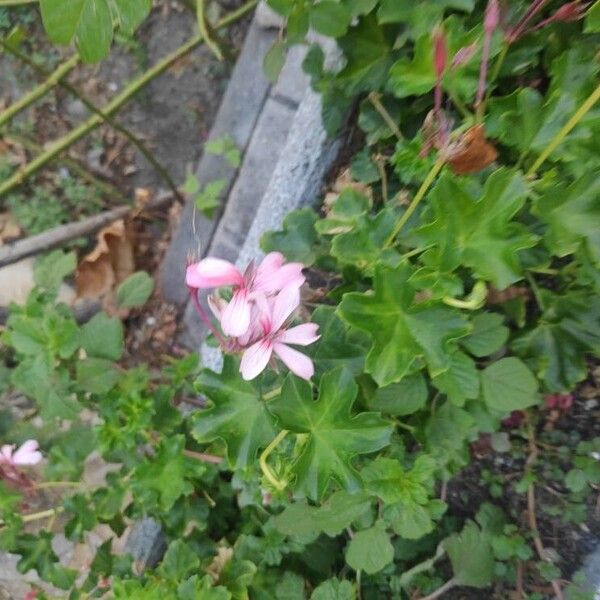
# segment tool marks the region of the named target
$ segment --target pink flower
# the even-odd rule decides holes
[[[319,326],[313,323],[305,323],[288,329],[284,328],[284,324],[299,305],[300,299],[299,287],[293,283],[282,289],[276,297],[270,301],[264,297],[258,300],[254,319],[250,329],[249,339],[241,341],[247,347],[243,354],[240,366],[240,371],[244,380],[251,380],[258,376],[265,368],[274,354],[295,374],[304,379],[309,380],[314,373],[314,365],[310,358],[289,346],[288,344],[305,346],[314,342],[320,337],[316,334]]]
[[[250,328],[251,304],[256,298],[257,294],[271,295],[279,291],[288,285],[295,285],[298,289],[305,280],[301,272],[303,267],[302,263],[292,263],[284,264],[284,256],[277,252],[272,252],[266,256],[257,268],[252,262],[243,274],[231,263],[225,260],[216,258],[206,258],[188,267],[186,273],[186,282],[189,287],[196,290],[226,286],[233,286],[234,291],[231,300],[224,308],[221,314],[221,326],[225,334],[234,337],[244,335]]]
[[[573,403],[574,399],[572,394],[551,394],[544,396],[544,402],[547,408],[552,409],[556,409],[562,411],[568,411],[571,407]]]
[[[15,451],[15,445],[3,445],[0,449],[0,466],[3,464],[9,465],[13,467],[24,466],[29,466],[38,464],[42,459],[42,455],[38,450],[39,446],[37,440],[27,440]]]

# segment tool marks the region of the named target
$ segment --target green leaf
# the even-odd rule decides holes
[[[203,443],[221,439],[226,443],[229,464],[234,468],[242,468],[254,464],[258,450],[272,441],[276,434],[273,417],[267,409],[255,384],[243,380],[239,375],[237,362],[230,356],[225,357],[223,370],[221,374],[208,370],[203,370],[197,381],[197,389],[211,400],[214,406],[197,412],[193,420],[193,434],[198,442]]]
[[[210,575],[206,575],[202,578],[198,575],[193,575],[192,577],[180,583],[177,589],[177,600],[230,600],[232,596],[230,592],[225,587],[221,586],[213,587],[213,581]]]
[[[144,305],[150,297],[154,288],[154,280],[144,271],[138,271],[130,276],[117,287],[116,296],[118,306],[122,308],[129,308],[140,307]]]
[[[332,537],[337,536],[355,521],[365,514],[370,508],[371,502],[366,494],[360,492],[352,494],[342,490],[336,492],[320,507],[309,506],[304,502],[297,502],[286,507],[283,512],[274,518],[274,523],[277,530],[286,535],[292,535],[307,538],[312,538],[323,532]]]
[[[600,32],[600,0],[597,0],[588,10],[586,14],[585,25],[585,32],[592,33],[596,33]]]
[[[337,311],[349,324],[370,334],[373,339],[373,345],[367,356],[366,370],[381,387],[397,381],[416,370],[420,357],[425,361],[432,377],[449,368],[454,342],[468,333],[467,322],[458,311],[439,306],[413,306],[414,291],[407,282],[411,274],[411,269],[405,263],[394,270],[380,265],[376,270],[374,280],[375,293],[350,293],[345,295]]]
[[[139,464],[135,470],[131,485],[134,496],[147,509],[154,509],[158,505],[162,511],[169,511],[181,496],[193,493],[194,487],[189,480],[198,473],[198,467],[203,465],[195,465],[193,472],[186,467],[186,460],[182,453],[185,445],[185,439],[183,435],[175,435],[163,439],[152,457]]]
[[[204,151],[213,154],[224,156],[231,165],[237,168],[241,163],[241,153],[234,141],[230,136],[226,135],[216,138],[214,138],[206,142],[204,146]]]
[[[535,377],[522,361],[514,357],[507,357],[499,360],[484,369],[481,374],[483,398],[489,408],[495,411],[506,413],[524,409],[537,403],[539,399],[538,392],[538,385]]]
[[[94,62],[100,60],[108,55],[112,41],[113,33],[112,17],[107,0],[41,0],[40,5],[44,26],[51,40],[56,43],[69,44],[75,36],[81,58],[87,62]]]
[[[346,561],[350,567],[357,571],[363,571],[370,575],[380,571],[393,561],[394,554],[394,550],[388,535],[385,530],[385,525],[382,521],[378,521],[372,528],[357,532],[353,538],[349,542],[346,552]]]
[[[441,392],[447,395],[451,402],[458,406],[463,406],[466,400],[478,398],[479,392],[479,375],[474,361],[464,353],[457,352],[451,356],[449,369],[432,378],[433,385]]]
[[[296,475],[295,490],[313,499],[319,499],[324,495],[333,479],[349,491],[359,490],[360,486],[360,477],[351,464],[353,456],[376,451],[388,445],[392,426],[374,413],[362,413],[351,417],[351,409],[357,394],[357,387],[349,371],[341,367],[323,375],[320,381],[318,401],[314,402],[310,384],[290,374],[286,379],[280,396],[269,405],[278,418],[281,426],[294,432],[307,435],[300,454],[293,464],[292,471]]]
[[[512,345],[513,350],[528,362],[539,378],[543,380],[548,391],[553,392],[570,392],[575,384],[585,379],[587,372],[586,355],[598,355],[600,346],[600,308],[594,295],[585,293],[573,293],[561,296],[554,293],[541,293],[546,309],[535,327],[515,339]]]
[[[65,277],[74,272],[77,264],[77,260],[75,252],[69,252],[65,253],[60,250],[56,250],[38,259],[35,264],[34,271],[34,281],[36,285],[49,290],[53,290],[59,287]]]
[[[452,535],[443,542],[448,555],[453,568],[455,584],[481,588],[490,585],[493,579],[494,571],[494,561],[492,549],[487,535],[480,530],[474,522],[468,521],[461,533]]]
[[[324,0],[311,6],[309,17],[311,26],[318,32],[327,36],[336,38],[345,34],[351,21],[352,15],[345,6],[332,0]]]
[[[396,534],[408,540],[417,540],[434,530],[434,523],[427,507],[414,503],[404,503],[400,502],[385,507],[384,512],[384,518],[390,525]]]
[[[287,53],[286,44],[282,41],[276,41],[267,52],[263,60],[263,70],[268,80],[272,83],[276,82],[285,63]]]
[[[112,360],[117,360],[121,358],[124,348],[124,337],[123,326],[120,320],[116,318],[110,317],[105,312],[101,312],[96,315],[81,328],[81,345],[88,355],[92,357],[101,358]]]
[[[343,365],[356,375],[362,372],[364,366],[366,349],[368,348],[368,341],[361,332],[350,332],[344,322],[336,315],[334,307],[321,305],[311,314],[311,321],[319,325],[320,339],[308,348],[310,355],[315,363],[317,377],[338,366]]]
[[[580,245],[584,244],[595,262],[600,262],[600,203],[598,199],[600,195],[600,182],[596,176],[590,175],[579,179],[570,185],[560,183],[551,187],[534,202],[532,212],[543,222],[547,224],[549,229],[544,237],[544,242],[548,249],[555,255],[561,257],[574,253]]]
[[[200,562],[198,556],[190,546],[181,540],[176,540],[170,544],[158,570],[161,575],[166,578],[178,582],[190,575],[194,571],[198,569]]]
[[[148,15],[152,6],[152,0],[113,0],[116,10],[120,28],[124,33],[131,35]]]
[[[367,491],[377,496],[387,504],[402,502],[406,504],[426,504],[428,500],[428,492],[434,481],[433,477],[436,466],[435,461],[426,455],[422,455],[417,458],[414,466],[408,471],[403,468],[400,462],[394,459],[380,456],[365,466],[361,473]]]
[[[287,260],[301,262],[307,266],[313,264],[317,257],[315,249],[318,239],[314,226],[317,220],[317,216],[311,208],[302,208],[288,214],[283,223],[284,231],[276,232],[266,232],[261,239],[261,247],[265,252],[278,251],[282,252]]]
[[[427,93],[433,89],[436,79],[433,62],[433,46],[431,34],[427,33],[419,38],[415,45],[413,58],[400,58],[391,68],[389,74],[389,88],[396,97],[401,98],[414,95],[421,95]]]
[[[504,320],[501,314],[485,312],[474,317],[472,321],[473,329],[469,335],[461,340],[461,344],[473,355],[477,357],[483,357],[488,356],[501,349],[508,339],[509,331],[507,327],[503,325]]]
[[[65,524],[64,532],[69,539],[83,541],[85,533],[95,527],[97,523],[97,518],[92,506],[87,497],[81,494],[77,494],[65,499],[63,503],[68,516],[71,516],[70,520]]]
[[[72,393],[71,382],[68,371],[64,368],[59,368],[45,360],[43,356],[36,356],[22,361],[11,373],[11,383],[19,390],[31,398],[35,399],[40,406],[42,419],[51,421],[56,418],[72,420],[76,417],[81,407],[76,398]]]
[[[435,411],[428,421],[425,428],[425,436],[428,452],[434,456],[437,462],[444,463],[451,461],[465,446],[473,429],[475,423],[471,415],[464,410],[447,402]]]
[[[436,246],[423,255],[423,262],[444,272],[451,272],[463,265],[471,268],[476,278],[490,281],[500,290],[523,278],[523,270],[519,256],[519,251],[534,246],[538,238],[524,226],[512,220],[524,205],[528,192],[527,185],[519,172],[502,168],[489,175],[482,193],[474,195],[465,178],[460,178],[444,173],[430,194],[431,203],[435,218],[432,222],[421,227],[416,233],[423,244]]]
[[[345,580],[340,580],[336,578],[332,578],[323,582],[316,588],[315,588],[310,597],[310,600],[356,600],[356,592],[352,582]]]
[[[197,208],[208,218],[213,218],[216,209],[221,205],[221,195],[227,184],[226,179],[217,179],[206,184],[201,190],[194,194],[193,200]]]
[[[381,387],[376,390],[372,397],[367,399],[368,408],[372,410],[397,416],[404,416],[412,414],[425,407],[428,395],[427,385],[422,374],[418,372],[403,378],[400,382]]]
[[[111,390],[116,384],[121,376],[116,366],[112,361],[100,358],[90,358],[77,361],[76,368],[76,378],[80,387],[85,391],[96,394],[102,394]]]
[[[576,493],[580,492],[586,487],[588,482],[587,477],[584,471],[580,469],[570,469],[565,478],[565,484],[569,490]]]

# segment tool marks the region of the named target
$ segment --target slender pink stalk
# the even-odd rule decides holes
[[[434,49],[434,65],[436,76],[436,82],[434,94],[434,111],[437,115],[441,109],[442,101],[442,79],[446,67],[447,55],[447,49],[444,31],[440,27],[436,27],[433,33]]]
[[[554,22],[564,22],[575,21],[583,17],[589,5],[588,3],[583,3],[578,0],[570,2],[562,6],[552,15],[546,19],[543,20],[534,27],[535,30],[540,29]]]
[[[533,0],[530,6],[513,28],[510,29],[506,37],[509,43],[514,43],[524,32],[532,18],[547,4],[548,0]]]
[[[225,340],[220,333],[214,326],[212,322],[201,305],[198,296],[198,289],[188,286],[188,288],[194,307],[201,319],[213,334],[219,342],[222,348],[226,348],[227,345]]]
[[[488,68],[491,43],[492,36],[499,22],[499,8],[497,0],[489,0],[486,10],[484,20],[484,37],[482,51],[482,58],[480,68],[480,73],[475,106],[479,107],[482,103],[485,95]]]

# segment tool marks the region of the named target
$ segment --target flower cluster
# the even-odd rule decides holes
[[[257,267],[251,262],[243,273],[228,261],[216,258],[206,258],[187,267],[186,282],[200,316],[212,327],[197,298],[198,290],[231,287],[233,292],[228,302],[216,293],[208,298],[209,306],[219,321],[221,330],[229,339],[224,339],[218,332],[213,330],[224,350],[231,352],[243,352],[240,371],[245,380],[252,380],[263,371],[275,355],[296,375],[308,380],[315,373],[312,360],[288,344],[306,346],[319,339],[317,324],[307,323],[291,327],[289,323],[300,304],[300,288],[306,279],[302,274],[303,265],[299,263],[285,263],[283,255],[275,251],[267,255]]]
[[[12,468],[24,466],[32,466],[38,464],[42,459],[42,455],[38,449],[39,446],[37,441],[32,439],[25,441],[17,450],[15,445],[4,445],[0,447],[0,467],[5,466]]]

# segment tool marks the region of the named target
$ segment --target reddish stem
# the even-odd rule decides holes
[[[530,6],[518,22],[507,34],[507,39],[509,43],[513,43],[522,35],[531,19],[541,10],[548,1],[549,0],[533,0]]]
[[[198,296],[198,289],[188,286],[188,289],[194,306],[202,321],[206,325],[216,338],[219,342],[222,348],[226,348],[227,345],[225,340],[220,333],[214,326],[212,322],[201,305]]]

